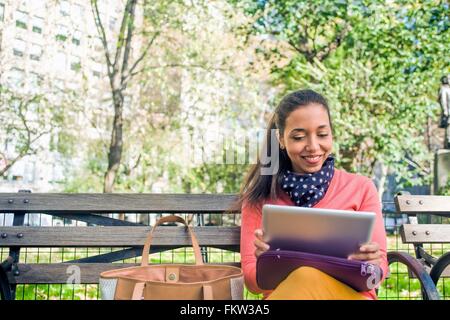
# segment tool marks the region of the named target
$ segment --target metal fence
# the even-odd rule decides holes
[[[99,299],[98,285],[94,284],[30,284],[28,285],[17,285],[16,292],[16,299],[21,300],[92,300]],[[20,255],[20,260],[25,263],[58,263],[97,255],[123,249],[122,248],[22,248]],[[419,281],[409,276],[405,266],[393,263],[390,267],[390,274],[377,291],[379,299],[421,299],[421,293]],[[388,243],[388,251],[404,251],[414,256],[414,249],[412,245],[403,244],[399,235],[399,227],[407,221],[407,216],[394,213],[394,202],[383,202],[383,213]],[[25,219],[25,226],[86,226],[86,223],[44,214],[26,214]],[[151,263],[190,263],[194,261],[192,248],[181,248],[159,253],[151,254]],[[240,214],[229,215],[211,214],[209,215],[195,215],[192,220],[194,225],[222,225],[233,226],[240,225]],[[202,248],[204,259],[211,263],[232,262],[240,262],[240,254],[213,248]],[[162,214],[126,214],[125,219],[131,221],[152,225]],[[450,244],[432,244],[423,246],[427,251],[438,257],[450,250]],[[437,286],[442,299],[450,299],[450,280],[442,277]],[[422,222],[443,223],[449,223],[449,218],[422,216],[418,220],[433,219]],[[0,214],[0,225],[6,226],[12,224],[13,214]],[[0,248],[0,260],[2,261],[8,256],[9,248]],[[120,261],[117,263],[140,263],[140,257]],[[245,299],[260,299],[259,295],[254,295],[246,290]]]

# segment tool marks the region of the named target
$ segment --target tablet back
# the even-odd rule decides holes
[[[353,211],[313,208],[308,208],[292,206],[264,205],[262,210],[263,220],[264,239],[270,246],[271,250],[293,250],[346,258],[350,254],[358,251],[360,245],[371,240],[376,213],[371,212]]]

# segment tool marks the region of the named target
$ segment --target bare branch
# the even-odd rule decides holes
[[[328,57],[330,53],[337,49],[346,35],[349,29],[349,25],[347,23],[342,30],[336,34],[330,42],[318,52],[317,52],[316,56],[319,61],[323,61],[324,60]]]
[[[192,68],[203,69],[208,71],[212,70],[217,71],[227,71],[231,70],[229,68],[219,67],[207,66],[199,64],[187,64],[171,63],[173,64],[157,65],[151,66],[147,66],[134,74],[136,74],[148,69],[152,69],[171,68]]]
[[[129,176],[131,176],[132,172],[137,168],[141,160],[142,154],[140,153],[134,165],[131,165],[129,169],[126,170],[128,171],[127,174]]]
[[[130,55],[132,38],[133,34],[134,23],[135,15],[135,11],[137,0],[131,0],[130,5],[126,10],[128,10],[128,12],[124,13],[124,17],[126,13],[128,15],[127,24],[127,36],[125,42],[125,48],[123,57],[122,61],[121,76],[121,83],[124,83],[125,73],[128,67],[129,55]]]
[[[19,105],[19,111],[18,115],[26,131],[27,139],[26,145],[29,147],[30,146],[31,138],[31,131],[28,125],[28,123],[24,114],[23,115],[23,111],[24,101],[22,100]]]
[[[306,49],[306,50],[301,48],[291,40],[289,40],[288,43],[293,49],[302,55],[305,56],[308,61],[312,61],[311,57],[311,53],[310,51]]]
[[[108,73],[111,77],[114,72],[116,61],[112,62],[111,59],[109,49],[108,49],[106,33],[103,25],[101,21],[101,18],[98,7],[97,0],[91,0],[91,6],[92,12],[94,16],[94,20],[99,34],[101,35],[100,37],[105,53],[106,60],[108,68]]]
[[[134,63],[130,69],[127,75],[125,76],[124,81],[133,76],[133,73],[135,69],[139,64],[145,57],[147,55],[148,51],[153,44],[153,43],[158,35],[160,34],[160,32],[156,32],[153,36],[152,38],[147,45],[145,49],[140,56]]]
[[[0,171],[0,176],[4,176],[7,171],[19,160],[24,157],[20,155],[19,155],[10,162],[2,169]]]
[[[17,156],[7,164],[4,168],[0,170],[0,176],[4,176],[5,174],[15,163],[23,158],[28,155],[36,154],[37,150],[31,148],[31,145],[34,143],[44,135],[49,133],[52,131],[50,130],[46,131],[44,131],[34,138],[28,141],[27,142],[24,148],[22,148]],[[6,158],[5,154],[0,154],[4,157],[5,160]]]
[[[129,9],[132,0],[127,0],[123,14],[122,21],[120,24],[120,28],[119,35],[117,39],[116,50],[116,54],[114,58],[114,68],[116,68],[120,56],[122,55],[123,45],[124,36],[127,25]]]
[[[414,160],[413,160],[411,155],[409,154],[408,150],[402,150],[404,151],[406,156],[405,159],[408,163],[415,167],[419,169],[426,174],[430,174],[431,172],[431,170],[427,168],[425,168]]]

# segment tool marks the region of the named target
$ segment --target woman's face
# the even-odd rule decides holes
[[[293,170],[297,173],[303,174],[316,172],[321,169],[324,162],[332,151],[332,135],[329,118],[325,107],[319,104],[312,103],[308,105],[299,107],[287,117],[283,134],[280,138],[280,145],[285,148],[292,163]]]

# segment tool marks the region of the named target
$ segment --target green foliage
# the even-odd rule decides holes
[[[404,161],[406,154],[425,167],[429,167],[432,156],[428,151],[423,138],[426,127],[426,121],[429,114],[428,105],[429,101],[404,95],[409,91],[407,84],[399,84],[386,91],[383,77],[369,69],[356,60],[347,60],[346,68],[330,69],[319,63],[296,66],[296,70],[289,77],[281,76],[287,91],[302,87],[308,87],[323,93],[329,100],[334,128],[335,150],[338,156],[338,164],[350,171],[371,175],[376,161],[382,161],[401,177],[407,180],[411,180],[419,174],[423,174],[422,167],[417,167],[410,172]]]
[[[275,53],[272,45],[258,47],[259,51],[285,59],[285,64],[274,64],[272,71],[273,84],[280,88],[280,96],[290,91],[307,87],[317,90],[326,96],[330,101],[335,130],[335,150],[338,155],[338,164],[350,171],[371,175],[377,160],[386,165],[402,179],[405,186],[431,182],[431,155],[425,136],[429,117],[436,119],[438,109],[436,98],[440,75],[450,72],[450,58],[447,51],[450,41],[448,4],[441,1],[417,1],[413,0],[395,1],[340,1],[331,3],[326,1],[251,1],[245,1],[247,13],[255,18],[253,33],[272,36],[279,44]],[[318,54],[323,48],[329,54],[323,55]],[[335,41],[340,32],[339,41]],[[286,41],[290,46],[283,46]]]
[[[265,1],[244,1],[244,10],[249,14],[255,16],[255,21],[253,25],[253,33],[272,36],[279,40],[288,43],[291,48],[301,55],[302,60],[312,62],[314,58],[321,60],[325,59],[331,51],[332,47],[338,47],[346,37],[350,27],[359,20],[364,7],[359,1],[308,1],[288,0],[284,1],[270,0]]]
[[[238,193],[244,177],[248,169],[248,165],[226,164],[205,164],[191,169],[183,178],[183,188],[186,192],[203,193]]]
[[[441,187],[437,194],[440,195],[446,196],[450,196],[450,179],[448,179],[447,184],[443,187]]]

